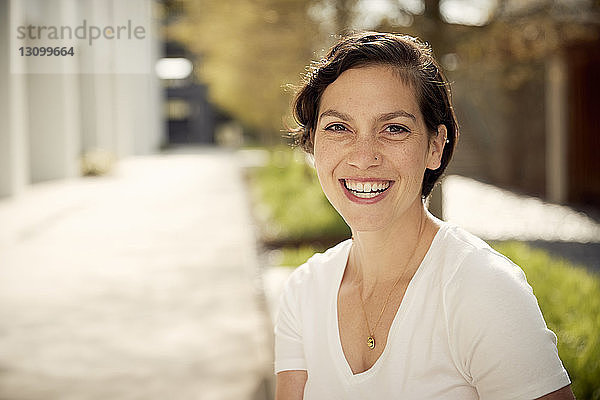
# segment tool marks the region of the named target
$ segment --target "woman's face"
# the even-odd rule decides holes
[[[322,94],[314,140],[314,150],[315,164],[320,183],[328,199],[354,231],[372,231],[381,229],[391,223],[401,222],[409,209],[421,205],[421,184],[426,168],[435,169],[439,167],[446,133],[442,124],[438,129],[438,134],[430,141],[423,118],[420,112],[414,91],[390,66],[377,65],[355,68],[343,72]]]

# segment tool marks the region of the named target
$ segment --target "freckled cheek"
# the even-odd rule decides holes
[[[423,165],[423,159],[413,152],[407,151],[397,151],[387,152],[383,151],[382,154],[384,159],[389,161],[393,169],[397,171],[401,174],[409,174],[421,168],[421,165]]]
[[[321,163],[317,163],[315,159],[315,165],[318,179],[322,190],[329,201],[332,205],[335,200],[338,187],[337,186],[338,184],[334,177],[334,168],[330,167],[325,160],[321,159]]]
[[[321,142],[317,141],[314,148],[314,157],[315,167],[320,177],[328,174],[332,174],[335,168],[339,162],[340,155],[338,150],[335,146],[327,145]]]
[[[325,154],[324,151],[321,140],[319,138],[315,136],[313,143],[313,153],[315,166],[319,165],[317,164],[322,164],[322,160],[321,160]]]
[[[318,160],[315,156],[315,167],[317,174],[322,186],[323,184],[327,185],[329,181],[331,181],[335,171],[335,165],[330,158],[320,157]]]

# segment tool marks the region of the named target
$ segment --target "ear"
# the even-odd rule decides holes
[[[426,167],[432,170],[438,169],[441,165],[441,161],[443,152],[447,137],[447,130],[444,124],[440,124],[437,128],[436,136],[430,139],[427,158],[427,162]]]

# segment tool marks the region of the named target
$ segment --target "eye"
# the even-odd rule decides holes
[[[401,134],[410,133],[410,130],[404,126],[402,125],[392,124],[385,127],[384,132],[396,135]]]
[[[339,132],[347,131],[346,127],[342,124],[338,123],[334,123],[329,125],[324,129],[328,131]]]

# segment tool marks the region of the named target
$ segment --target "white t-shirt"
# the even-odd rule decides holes
[[[285,286],[275,327],[275,373],[290,370],[307,370],[308,376],[303,399],[312,400],[461,399],[534,399],[568,385],[571,381],[558,356],[555,335],[546,326],[536,300],[522,270],[508,259],[490,248],[486,243],[463,230],[444,222],[410,283],[391,326],[386,347],[377,362],[368,371],[353,374],[343,352],[339,336],[337,313],[337,296],[352,242],[345,241],[321,254],[316,254],[292,273]]]

